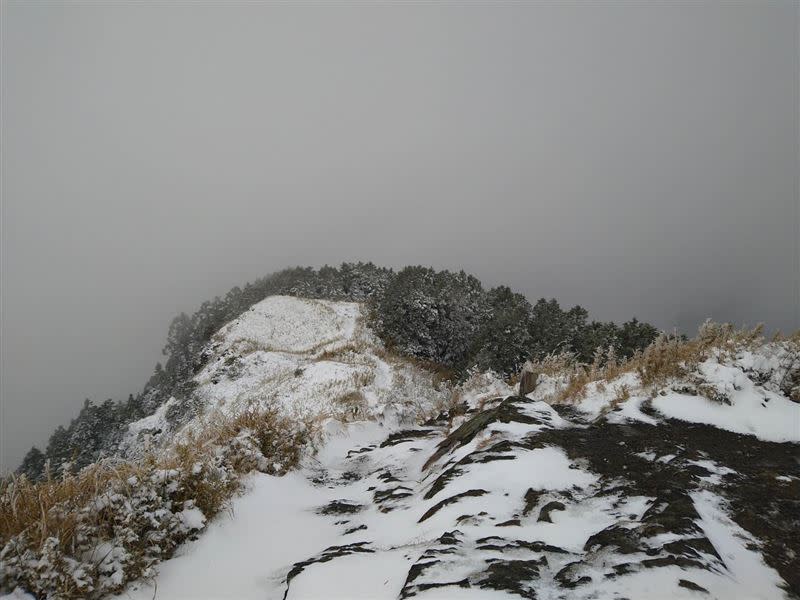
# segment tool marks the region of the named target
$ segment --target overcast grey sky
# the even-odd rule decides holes
[[[663,327],[693,330],[705,317],[786,329],[798,328],[798,10],[793,2],[577,3],[325,4],[53,2],[3,2],[2,37],[2,466],[14,466],[32,443],[43,445],[53,428],[74,416],[84,399],[122,398],[140,389],[160,355],[170,318],[231,287],[288,265],[367,260],[390,266],[421,263],[473,272],[489,285],[505,283],[534,299],[543,296],[585,305],[596,318],[625,320],[635,315]]]

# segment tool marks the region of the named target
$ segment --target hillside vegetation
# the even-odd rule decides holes
[[[41,598],[99,598],[121,591],[136,599],[154,596],[147,580],[158,582],[158,597],[347,598],[435,597],[438,589],[451,599],[475,589],[529,598],[598,597],[620,592],[632,597],[653,597],[652,580],[687,598],[700,587],[719,599],[746,593],[777,598],[800,591],[796,568],[800,470],[794,461],[800,439],[800,335],[765,341],[759,332],[707,323],[693,340],[663,336],[626,359],[612,349],[596,353],[588,364],[571,351],[531,360],[527,368],[538,375],[535,391],[523,398],[496,372],[472,370],[462,378],[445,377],[427,363],[389,350],[369,324],[375,317],[364,304],[269,296],[215,331],[201,350],[203,364],[187,383],[192,401],[171,397],[151,414],[130,423],[119,436],[118,453],[77,469],[48,472],[36,482],[24,474],[5,481],[0,492],[0,589]],[[168,561],[179,546],[195,539],[189,560]],[[223,577],[207,570],[208,561],[222,562]]]
[[[590,321],[579,306],[564,312],[554,300],[531,304],[504,287],[486,291],[470,276],[414,267],[395,273],[369,265],[344,265],[339,269],[290,269],[205,304],[191,317],[180,315],[169,329],[166,360],[140,394],[122,403],[88,404],[69,428],[56,431],[46,453],[30,452],[18,473],[0,482],[0,592],[13,592],[15,598],[99,599],[120,591],[135,599],[162,597],[310,598],[507,597],[538,598],[657,597],[668,588],[671,597],[800,597],[798,526],[800,509],[800,333],[766,340],[760,331],[707,322],[693,339],[662,334],[635,320],[621,326]],[[520,397],[515,381],[523,364],[536,386]],[[183,546],[188,554],[180,560],[169,560]]]
[[[18,470],[33,481],[45,475],[45,465],[52,476],[59,476],[64,469],[76,471],[104,457],[116,455],[128,424],[153,413],[174,397],[167,416],[173,421],[184,420],[194,399],[194,377],[208,362],[207,346],[215,332],[270,295],[285,295],[313,299],[361,302],[368,303],[367,323],[395,353],[426,361],[455,379],[463,379],[470,369],[491,370],[503,376],[513,376],[527,359],[540,359],[552,353],[570,352],[580,361],[591,363],[598,348],[623,359],[648,345],[659,334],[655,328],[634,318],[620,326],[607,322],[590,321],[586,310],[579,306],[564,311],[555,300],[540,299],[533,305],[524,297],[503,286],[485,291],[479,280],[470,275],[415,266],[397,272],[368,263],[344,264],[337,268],[290,268],[229,291],[226,295],[202,303],[193,315],[180,314],[171,323],[164,348],[165,364],[157,364],[153,374],[141,392],[117,403],[111,399],[97,405],[87,399],[82,409],[68,427],[57,427],[44,451],[33,447]]]

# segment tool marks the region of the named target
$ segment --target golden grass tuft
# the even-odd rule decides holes
[[[342,410],[342,420],[347,420],[360,418],[365,414],[367,407],[367,401],[362,392],[358,390],[352,390],[336,398],[334,404]]]
[[[740,352],[757,349],[765,343],[762,326],[738,329],[730,324],[707,321],[700,327],[696,336],[690,340],[674,335],[663,334],[647,347],[626,360],[620,360],[610,351],[596,353],[593,364],[583,364],[576,361],[574,356],[568,353],[549,356],[528,366],[536,373],[563,379],[564,383],[550,400],[554,403],[574,403],[584,398],[589,384],[594,383],[602,390],[610,382],[627,373],[635,373],[644,387],[653,388],[669,384],[677,379],[690,376],[700,363],[715,356],[722,360],[730,359]],[[787,370],[787,374],[800,370],[800,331],[787,336],[777,334],[772,340],[788,344],[792,351],[789,355],[796,356],[797,365]],[[618,389],[617,403],[621,402]],[[630,390],[625,388],[628,395]]]
[[[700,363],[715,355],[723,359],[728,358],[742,350],[752,350],[763,344],[763,326],[760,325],[752,329],[738,329],[727,323],[722,324],[706,321],[700,328],[696,337],[687,341],[676,336],[661,335],[642,352],[635,355],[628,363],[639,375],[643,385],[663,384],[675,378],[686,376]]]
[[[56,573],[43,580],[34,569],[24,568],[13,584],[22,584],[35,594],[63,598],[92,598],[98,595],[99,559],[86,559],[87,551],[106,541],[123,544],[130,558],[125,568],[125,581],[103,590],[103,594],[121,590],[126,581],[141,576],[154,561],[165,558],[190,534],[185,531],[164,531],[163,524],[152,524],[150,518],[133,510],[127,517],[119,514],[119,505],[135,506],[144,499],[179,511],[188,506],[197,507],[208,520],[221,511],[240,488],[240,476],[256,470],[280,475],[296,467],[309,437],[308,430],[271,411],[246,410],[231,417],[217,417],[206,422],[202,432],[184,435],[170,450],[148,453],[136,460],[104,459],[75,473],[68,472],[57,478],[49,476],[37,483],[16,475],[0,481],[0,549],[13,542],[4,560],[31,560],[25,557],[50,556],[51,569]],[[95,580],[94,591],[76,583],[70,572],[75,560],[87,565],[84,571]],[[153,543],[148,541],[153,533],[164,536],[153,555]],[[117,538],[122,518],[129,532],[123,541]]]

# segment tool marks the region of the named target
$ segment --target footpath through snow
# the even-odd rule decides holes
[[[492,374],[476,374],[456,388],[385,350],[360,317],[360,305],[271,296],[220,330],[207,349],[207,365],[196,377],[197,416],[177,427],[168,420],[169,403],[151,416],[130,426],[124,445],[130,455],[198,433],[213,419],[247,410],[272,410],[306,425],[314,435],[300,468],[281,477],[258,473],[246,477],[245,491],[170,559],[160,564],[155,579],[131,583],[122,596],[134,600],[220,599],[259,600],[323,599],[620,598],[800,598],[800,406],[780,391],[788,362],[781,346],[704,359],[690,379],[648,389],[632,371],[611,381],[588,383],[576,402],[556,404],[564,378],[541,375],[536,390],[524,398]]]
[[[126,594],[133,599],[222,598],[258,599],[447,598],[782,598],[800,593],[798,557],[800,407],[766,385],[763,363],[756,377],[753,355],[742,356],[729,366],[711,360],[699,367],[706,383],[725,395],[726,402],[670,389],[649,399],[630,373],[604,389],[596,386],[575,406],[550,406],[554,381],[543,381],[532,395],[522,398],[491,375],[478,375],[459,390],[461,406],[416,426],[409,418],[442,403],[442,391],[409,367],[385,362],[371,333],[358,326],[357,305],[274,298],[254,307],[252,318],[223,328],[214,350],[219,356],[198,377],[210,405],[228,411],[234,402],[276,401],[293,414],[334,414],[337,399],[352,392],[344,382],[366,369],[367,375],[357,381],[363,419],[346,425],[330,418],[319,453],[306,459],[301,469],[283,477],[252,475],[247,492],[233,502],[230,513],[211,523],[205,533],[161,566],[155,584],[137,583]],[[298,302],[307,303],[301,310],[290,309],[303,323],[287,322],[287,309]],[[621,385],[631,392],[624,402],[612,403]],[[345,347],[345,362],[329,357]],[[334,314],[337,322],[318,323]]]
[[[300,471],[281,478],[258,474],[251,479],[248,493],[234,502],[231,514],[215,521],[199,541],[187,545],[178,556],[162,565],[157,590],[141,583],[128,593],[133,599],[170,598],[497,598],[665,598],[784,598],[786,582],[764,554],[780,562],[781,543],[790,543],[796,514],[785,514],[772,523],[767,544],[743,529],[730,515],[758,518],[798,483],[794,447],[784,447],[708,428],[681,424],[590,424],[573,414],[563,418],[549,404],[528,398],[511,397],[487,404],[450,433],[446,416],[419,427],[400,429],[373,423],[351,424],[334,433],[323,450]],[[737,452],[747,457],[759,452],[776,471],[771,491],[777,498],[755,501],[735,488],[750,486],[764,464],[743,465]]]

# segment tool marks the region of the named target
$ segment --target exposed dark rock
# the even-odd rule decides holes
[[[352,456],[370,452],[374,450],[376,446],[372,445],[374,446],[370,446],[358,449],[355,449],[348,451],[347,455],[346,455],[348,458]]]
[[[592,582],[592,577],[610,580],[643,570],[669,567],[725,573],[727,566],[700,526],[701,519],[693,500],[695,491],[710,489],[724,499],[727,514],[758,541],[751,542],[784,579],[791,598],[800,598],[800,537],[800,469],[798,444],[774,444],[707,426],[666,419],[659,415],[659,426],[636,422],[617,424],[602,419],[591,421],[568,407],[556,407],[559,414],[579,422],[579,426],[556,429],[548,425],[550,414],[524,409],[527,399],[512,397],[488,403],[491,408],[475,413],[442,441],[424,467],[433,471],[424,499],[447,496],[450,484],[476,465],[512,460],[535,448],[554,447],[564,450],[574,467],[593,472],[599,479],[591,488],[560,492],[554,501],[552,491],[526,490],[522,503],[509,497],[503,512],[485,511],[464,514],[449,522],[469,525],[496,523],[496,535],[475,540],[456,531],[447,532],[434,542],[428,542],[418,560],[410,566],[400,598],[410,597],[432,588],[455,586],[502,590],[526,598],[534,598],[538,581],[553,578],[565,591]],[[575,554],[539,541],[509,539],[525,531],[516,528],[539,507],[538,521],[552,522],[552,511],[566,510],[566,504],[582,503],[589,498],[598,498],[600,507],[619,522],[592,535],[584,544],[584,553]],[[380,510],[415,508],[415,501],[403,500],[420,493],[415,474],[406,473],[401,465],[372,472],[382,483],[370,490]],[[514,421],[538,426],[528,435],[511,439],[488,437],[488,443],[455,461],[448,455],[497,423]],[[436,435],[447,423],[431,421],[426,428],[396,432],[380,445],[385,448]],[[452,565],[459,565],[465,557],[483,560],[485,565],[458,582],[431,576],[431,569],[444,573]],[[475,489],[447,497],[430,507],[418,521],[425,522],[443,508],[464,498],[487,495],[487,490]],[[352,514],[363,507],[340,499],[324,507],[332,514]],[[735,469],[737,473],[720,476],[713,467],[693,463],[706,460]],[[690,580],[682,579],[676,584],[700,594],[707,591]],[[655,537],[664,533],[669,542],[657,543]],[[363,525],[346,530],[348,534],[365,529]],[[655,414],[645,401],[641,410]],[[353,459],[367,464],[370,457]],[[574,560],[562,568],[565,558]]]
[[[380,444],[380,448],[388,447],[411,441],[416,439],[429,437],[438,434],[440,430],[434,429],[415,429],[411,430],[403,430],[391,434]]]
[[[342,474],[340,478],[342,481],[349,482],[357,481],[362,479],[362,475],[356,472],[352,471],[347,471]]]
[[[402,481],[395,476],[391,472],[387,470],[382,473],[376,478],[387,483],[398,483]]]
[[[422,582],[416,583],[424,574],[427,569],[442,562],[438,557],[454,553],[460,542],[459,538],[461,531],[454,530],[443,533],[436,541],[436,546],[428,549],[410,568],[400,594],[400,599],[411,597],[422,591],[437,587],[446,587],[450,586],[469,587],[469,583],[467,579],[449,582]]]
[[[580,585],[588,583],[592,581],[591,577],[579,575],[579,571],[582,565],[578,560],[565,566],[553,577],[563,588],[572,589]]]
[[[424,499],[430,499],[444,489],[448,482],[462,474],[464,470],[457,464],[445,470],[433,483],[424,496]]]
[[[373,495],[373,502],[379,504],[391,500],[395,500],[412,496],[412,492],[411,488],[404,486],[396,486],[396,487],[375,491]]]
[[[552,523],[552,520],[550,516],[551,512],[556,511],[563,511],[567,508],[565,506],[562,502],[556,501],[551,501],[541,508],[539,516],[537,520],[540,522],[547,522]]]
[[[584,546],[584,551],[594,552],[600,549],[612,547],[623,554],[631,554],[641,551],[641,547],[637,533],[633,530],[622,527],[616,525],[612,525],[589,537]]]
[[[361,530],[365,530],[368,528],[367,525],[362,524],[362,525],[348,529],[344,532],[344,535],[348,535]]]
[[[697,584],[689,580],[680,579],[677,586],[687,589],[704,593],[709,594],[708,590]]]
[[[702,569],[707,568],[706,564],[700,561],[695,560],[680,556],[669,555],[664,557],[643,560],[640,564],[646,568],[677,566],[685,569],[688,568],[698,568]]]
[[[342,500],[335,500],[317,510],[318,514],[326,515],[343,514],[353,514],[359,512],[364,508],[363,505]]]
[[[506,538],[497,536],[490,536],[476,540],[477,549],[503,552],[522,549],[537,552],[546,552],[560,554],[566,554],[569,552],[559,547],[550,545],[540,541],[510,540]]]
[[[423,467],[423,471],[446,454],[470,442],[476,435],[482,431],[490,424],[494,422],[500,422],[504,423],[515,422],[534,424],[545,423],[540,419],[522,413],[516,405],[532,402],[526,398],[511,396],[502,401],[494,408],[481,411],[461,425],[439,444],[436,450]]]
[[[494,562],[486,569],[482,578],[477,581],[478,587],[510,592],[522,597],[533,600],[537,597],[534,590],[536,581],[540,576],[540,566],[547,563],[545,558],[537,560],[501,560]]]
[[[465,497],[478,497],[488,493],[486,490],[478,489],[474,490],[471,490],[452,496],[441,501],[436,504],[423,514],[418,521],[419,524],[432,516],[442,508],[459,500]]]
[[[301,573],[308,567],[314,564],[327,562],[336,558],[350,555],[356,553],[372,553],[375,551],[367,547],[368,542],[359,542],[351,544],[339,546],[333,546],[326,549],[318,555],[305,561],[295,563],[285,578],[286,588],[283,598],[286,600],[289,593],[291,581]]]
[[[677,540],[663,545],[661,549],[673,554],[686,557],[702,558],[705,555],[711,555],[721,561],[722,560],[716,549],[710,541],[705,537],[697,537],[693,538]]]
[[[800,530],[800,485],[787,485],[776,479],[777,475],[800,476],[799,449],[798,444],[765,442],[755,437],[733,433],[709,425],[697,424],[663,418],[645,401],[641,407],[642,412],[659,417],[663,421],[656,426],[639,423],[619,425],[600,420],[583,428],[551,429],[542,431],[531,437],[531,444],[561,446],[572,460],[586,460],[590,469],[601,476],[603,481],[620,482],[614,492],[626,496],[650,496],[657,500],[643,517],[642,536],[649,537],[660,532],[672,532],[693,538],[704,537],[695,522],[699,518],[688,493],[700,485],[699,471],[686,464],[685,459],[707,459],[736,470],[737,474],[724,477],[718,489],[728,502],[730,513],[734,521],[762,542],[761,552],[767,564],[776,569],[786,582],[791,593],[800,599],[800,537],[792,533]],[[644,460],[635,454],[653,452],[658,456],[678,454],[669,464]],[[553,406],[565,418],[580,418],[571,406]],[[619,441],[626,441],[625,452],[620,452]]]
[[[543,492],[534,490],[530,487],[526,492],[524,498],[525,503],[523,511],[523,516],[527,516],[536,505]]]
[[[435,582],[423,583],[413,586],[410,590],[402,589],[400,597],[401,599],[411,597],[420,592],[430,589],[445,587],[451,587],[470,588],[469,580],[465,578],[459,581],[447,582]]]
[[[460,542],[457,536],[461,533],[457,530],[444,532],[437,540],[439,544],[444,545],[456,545]]]

